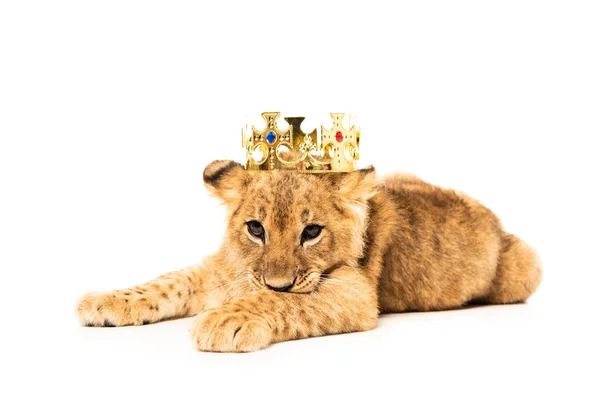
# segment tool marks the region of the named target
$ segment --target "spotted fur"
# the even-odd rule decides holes
[[[178,317],[196,316],[189,333],[196,348],[205,351],[243,352],[261,349],[275,342],[338,333],[370,330],[376,327],[379,313],[452,309],[473,302],[495,304],[523,302],[535,291],[541,280],[541,266],[534,251],[518,238],[504,231],[497,217],[480,203],[460,193],[431,185],[413,176],[395,174],[377,181],[374,168],[348,173],[312,175],[289,172],[250,172],[232,161],[215,161],[205,169],[204,178],[206,187],[224,203],[228,212],[228,225],[221,249],[197,266],[169,273],[145,284],[122,290],[88,293],[78,302],[77,315],[82,324],[88,326],[141,325]],[[300,236],[308,224],[323,226],[320,237],[303,246]],[[247,225],[248,221],[259,221],[265,229],[264,239],[250,240]],[[268,288],[285,288],[285,292]]]

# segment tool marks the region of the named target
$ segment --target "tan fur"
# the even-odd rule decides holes
[[[535,252],[518,238],[503,231],[498,218],[488,209],[463,194],[431,185],[411,175],[391,175],[377,182],[372,168],[351,173],[312,175],[289,172],[248,172],[239,164],[229,161],[214,161],[204,171],[205,184],[213,194],[222,199],[228,210],[228,226],[221,250],[198,266],[167,274],[145,284],[128,289],[102,293],[88,293],[78,302],[77,315],[82,324],[92,326],[138,325],[173,318],[197,315],[189,332],[196,349],[208,351],[255,351],[272,343],[306,337],[374,329],[380,312],[441,310],[459,307],[469,302],[500,304],[526,301],[541,282],[541,268]],[[300,239],[303,230],[310,223],[325,227],[315,245],[302,246]],[[259,221],[265,229],[264,243],[249,236],[246,223],[251,220]],[[267,284],[276,287],[292,285],[287,293],[267,289]]]

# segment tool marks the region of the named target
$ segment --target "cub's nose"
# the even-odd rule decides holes
[[[267,287],[271,290],[278,292],[285,292],[290,290],[294,284],[295,280],[291,281],[282,281],[278,280],[268,281],[265,278],[265,283]]]

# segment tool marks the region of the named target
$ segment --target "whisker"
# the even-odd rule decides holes
[[[242,273],[238,274],[238,278],[232,281],[224,283],[224,284],[218,286],[206,295],[209,296],[213,294],[218,290],[231,287],[231,286],[243,283],[245,281],[247,281],[247,276],[243,276],[239,277],[243,273],[247,273],[247,271],[243,271]]]
[[[328,278],[322,277],[320,283],[320,287],[326,287],[333,291],[332,286],[336,286],[344,289],[345,290],[350,290],[355,293],[361,298],[365,298],[365,293],[361,292],[351,285],[353,281],[348,279],[344,279],[327,277]],[[329,285],[326,284],[329,283]]]

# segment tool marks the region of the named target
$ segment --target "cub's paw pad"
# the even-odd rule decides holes
[[[271,341],[272,335],[272,331],[266,322],[255,315],[243,311],[231,312],[220,309],[216,309],[199,314],[195,319],[190,330],[190,336],[196,348],[201,351],[228,352],[246,352],[255,351],[267,347]]]

